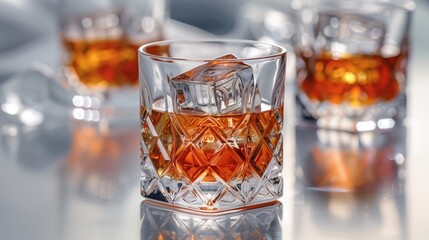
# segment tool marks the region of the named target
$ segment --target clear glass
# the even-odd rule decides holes
[[[407,71],[409,48],[409,32],[411,15],[415,4],[411,1],[392,1],[384,2],[348,0],[344,1],[322,0],[293,2],[292,6],[296,9],[297,32],[295,39],[295,49],[297,57],[297,88],[298,114],[301,119],[316,120],[319,127],[345,130],[350,131],[363,131],[379,129],[391,129],[405,117]]]
[[[247,40],[180,40],[154,43],[142,46],[139,50],[142,140],[141,145],[142,168],[141,191],[143,196],[182,207],[204,210],[222,210],[242,207],[275,200],[282,195],[283,141],[282,137],[286,52],[282,47]]]
[[[136,111],[138,104],[138,57],[137,48],[145,43],[162,40],[163,36],[163,24],[165,16],[165,0],[117,0],[113,1],[95,0],[88,1],[82,0],[61,0],[61,36],[64,49],[64,73],[68,82],[77,93],[73,103],[75,108],[72,113],[73,117],[79,120],[86,119],[90,121],[99,121],[100,118],[116,116],[132,116],[137,120]],[[80,113],[99,109],[104,111],[84,115]]]

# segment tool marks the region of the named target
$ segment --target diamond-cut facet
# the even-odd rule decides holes
[[[186,175],[191,182],[195,181],[204,171],[208,165],[206,158],[201,152],[200,150],[192,145],[191,145],[185,149],[180,157],[181,158],[187,160],[185,161],[179,162],[177,163],[180,168],[181,168],[182,172],[182,174]]]
[[[227,182],[234,176],[237,171],[241,170],[241,166],[243,163],[244,159],[243,159],[237,155],[235,153],[229,146],[225,146],[215,155],[213,156],[211,164],[215,172],[226,182]]]
[[[160,142],[159,141],[153,148],[150,155],[149,155],[153,165],[157,172],[158,176],[163,174],[163,173],[167,167],[170,162],[170,161],[169,157],[164,148]]]
[[[173,143],[175,142],[173,138],[174,138],[174,136],[171,124],[168,121],[168,124],[166,124],[160,133],[159,140],[163,147],[163,149],[168,156],[170,158],[173,148]]]
[[[202,133],[196,141],[197,141],[197,145],[199,149],[201,149],[207,158],[208,159],[212,159],[212,156],[221,148],[223,144],[221,140],[223,139],[215,132],[210,129],[208,129]]]
[[[272,150],[274,150],[276,147],[281,137],[281,128],[279,124],[275,121],[272,121],[269,128],[268,129],[264,139],[271,149]]]
[[[273,118],[272,112],[268,111],[267,111],[265,112],[264,112],[256,114],[252,117],[252,121],[254,122],[261,134],[264,134],[265,132],[272,122]]]
[[[275,158],[277,157],[274,157],[274,158],[270,163],[267,169],[263,178],[263,183],[266,188],[274,195],[280,194],[283,184],[282,172],[282,168],[281,165],[279,165],[277,160]]]
[[[271,150],[266,143],[262,142],[260,142],[253,154],[251,158],[251,162],[252,166],[254,166],[259,176],[262,176],[271,160],[272,156],[272,152]]]
[[[251,122],[248,126],[247,131],[245,131],[245,135],[244,136],[246,141],[245,142],[245,146],[246,154],[247,156],[251,156],[254,152],[256,149],[261,140],[261,136],[260,136],[256,126]]]
[[[196,185],[194,188],[199,191],[196,192],[198,192],[204,196],[205,204],[208,206],[213,206],[217,204],[218,204],[219,197],[225,192],[226,188],[224,184],[220,179],[214,178],[214,182],[205,182],[201,179],[198,183],[194,184]]]

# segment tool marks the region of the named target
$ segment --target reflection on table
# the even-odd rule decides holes
[[[307,239],[311,236],[322,235],[326,239],[364,239],[369,236],[373,239],[407,239],[406,193],[404,186],[406,150],[406,128],[399,127],[389,132],[369,132],[357,133],[341,132],[319,129],[311,129],[296,127],[297,160],[296,164],[297,186],[298,191],[296,196],[297,204],[301,206],[296,208],[294,214],[294,239]]]
[[[132,236],[138,236],[138,232],[132,230],[137,222],[139,213],[138,206],[140,199],[138,190],[139,164],[139,131],[134,124],[125,124],[104,126],[102,122],[95,122],[72,120],[72,130],[70,150],[63,163],[61,170],[59,196],[61,200],[59,204],[59,233],[60,239],[121,239],[127,233],[125,238]]]
[[[141,215],[142,219],[141,226],[141,240],[158,239],[234,239],[238,240],[255,239],[282,239],[282,204],[277,202],[258,208],[247,209],[238,211],[230,211],[222,213],[202,213],[168,207],[145,199],[141,204]]]
[[[93,123],[82,121],[74,121],[73,128],[71,148],[67,159],[65,168],[68,176],[78,180],[81,193],[87,196],[108,200],[120,194],[116,192],[124,187],[124,183],[137,182],[129,172],[136,172],[134,168],[138,167],[138,156],[135,154],[139,148],[139,135],[137,130],[128,126],[112,127],[105,129],[100,127],[100,123]]]

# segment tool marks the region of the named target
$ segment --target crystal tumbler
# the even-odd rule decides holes
[[[113,1],[97,0],[60,0],[60,28],[62,44],[64,48],[62,73],[67,83],[76,93],[73,99],[73,108],[72,115],[74,119],[95,122],[115,122],[130,119],[138,120],[136,108],[138,108],[138,59],[137,48],[143,44],[163,39],[163,29],[166,13],[166,0],[117,0]]]
[[[297,66],[297,98],[300,108],[301,119],[316,119],[319,127],[352,131],[365,131],[379,129],[392,129],[405,116],[408,54],[409,50],[409,32],[411,15],[415,4],[411,1],[395,1],[347,0],[343,1],[327,0],[312,0],[308,1],[295,1],[292,5],[295,9],[296,16],[297,32],[295,39],[295,48],[298,59]]]
[[[203,210],[225,210],[272,201],[282,196],[282,182],[283,142],[282,137],[286,52],[282,47],[258,42],[242,40],[177,40],[152,43],[140,47],[139,52],[140,81],[141,153],[142,174],[141,179],[141,192],[143,196],[182,207]]]

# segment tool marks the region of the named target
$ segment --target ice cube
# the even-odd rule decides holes
[[[348,14],[336,15],[328,13],[322,13],[319,17],[317,42],[320,48],[330,51],[334,54],[342,54],[346,53],[353,54],[374,54],[379,53],[384,39],[385,31],[385,26],[383,22],[376,19],[354,14]]]
[[[228,54],[213,60],[206,64],[197,67],[171,79],[171,85],[175,99],[174,104],[176,112],[186,112],[210,114],[221,114],[233,112],[243,112],[250,92],[250,87],[253,81],[253,72],[252,67],[242,62],[234,61],[238,58],[231,54]],[[216,60],[221,58],[221,62]],[[229,59],[233,61],[224,61]]]

